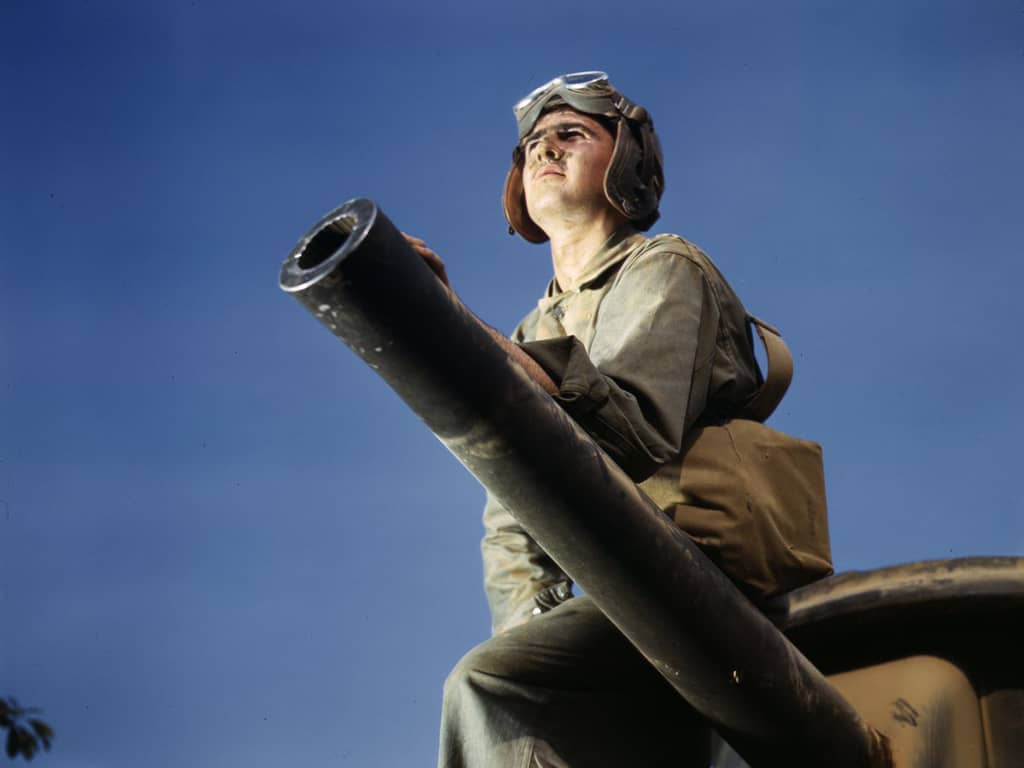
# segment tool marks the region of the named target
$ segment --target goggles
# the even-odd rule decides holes
[[[608,97],[615,93],[610,84],[607,73],[600,71],[586,71],[561,75],[536,88],[512,107],[517,121],[522,122],[524,116],[536,105],[545,103],[551,95],[556,94],[560,89],[585,96],[599,96]]]
[[[586,71],[561,75],[540,86],[516,103],[513,109],[518,124],[520,138],[528,134],[546,106],[555,99],[582,113],[616,117],[620,116],[641,121],[647,118],[646,111],[626,99],[610,84],[607,73],[600,71]]]

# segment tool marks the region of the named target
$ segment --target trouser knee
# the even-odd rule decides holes
[[[469,650],[459,661],[449,673],[444,682],[443,693],[445,701],[452,701],[474,690],[478,690],[481,685],[485,685],[488,679],[492,679],[498,675],[499,660],[496,653],[488,647],[489,641]]]

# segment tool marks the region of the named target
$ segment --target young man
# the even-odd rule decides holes
[[[649,238],[640,233],[656,222],[663,180],[661,151],[649,113],[614,90],[604,73],[588,72],[558,77],[533,92],[514,107],[520,136],[505,185],[504,204],[510,228],[534,243],[549,241],[555,276],[537,306],[502,345],[663,509],[675,504],[683,436],[698,422],[743,416],[763,383],[753,353],[747,312],[719,272],[699,249],[676,235]],[[467,654],[446,681],[439,765],[450,767],[707,766],[707,731],[689,707],[585,596],[571,599],[571,581],[497,502],[489,497],[484,515],[486,531],[483,546],[485,585],[492,612],[494,637]],[[409,241],[444,279],[443,264],[420,239]]]

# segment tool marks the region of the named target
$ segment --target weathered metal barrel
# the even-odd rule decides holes
[[[769,622],[561,408],[512,361],[469,311],[447,290],[372,201],[357,198],[326,215],[300,240],[282,266],[280,284],[384,379],[464,465],[512,512],[524,527],[694,708],[703,714],[752,766],[865,768],[888,765],[887,746],[801,653]]]

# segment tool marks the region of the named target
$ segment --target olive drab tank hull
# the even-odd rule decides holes
[[[894,765],[903,768],[1018,768],[1024,761],[1024,557],[979,557],[905,564],[866,572],[843,573],[781,596],[767,609],[773,620],[872,726],[888,737]],[[715,768],[744,768],[748,765],[725,744],[718,747]]]

